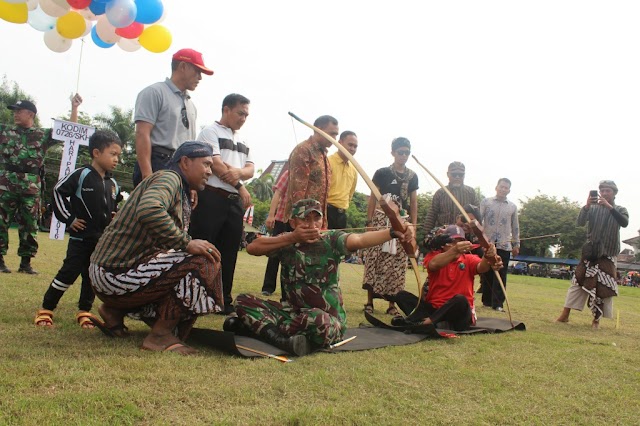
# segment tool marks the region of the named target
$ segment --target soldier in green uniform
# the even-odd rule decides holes
[[[30,259],[36,255],[38,247],[37,239],[41,184],[40,172],[44,162],[44,156],[47,149],[53,142],[51,136],[51,129],[34,128],[34,122],[37,111],[36,106],[30,100],[21,100],[7,107],[14,112],[14,126],[0,125],[0,272],[11,273],[4,261],[8,248],[8,229],[13,219],[17,222],[20,241],[18,251],[21,261],[18,271],[30,274],[37,274],[30,264]],[[71,121],[77,121],[77,109],[83,99],[77,95],[72,98],[72,112]]]
[[[305,199],[295,203],[292,210],[292,217],[289,222],[294,231],[273,237],[259,237],[246,248],[249,254],[278,256],[282,266],[281,279],[286,298],[284,303],[260,299],[248,294],[238,295],[235,303],[237,318],[229,317],[225,322],[224,328],[228,331],[238,331],[246,327],[267,342],[296,355],[306,355],[314,347],[323,347],[342,340],[346,329],[346,313],[344,309],[338,274],[338,266],[344,256],[359,249],[375,246],[397,237],[404,241],[413,238],[413,233],[408,226],[403,234],[387,229],[359,234],[349,234],[339,230],[320,231],[323,221],[323,208],[317,200]]]

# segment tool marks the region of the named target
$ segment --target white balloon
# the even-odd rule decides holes
[[[55,28],[56,24],[57,18],[48,15],[39,7],[34,10],[28,12],[28,24],[34,28],[35,30],[45,32]]]
[[[38,6],[39,4],[39,0],[28,0],[27,2],[27,6],[29,11],[35,10]]]
[[[58,53],[68,51],[72,44],[72,40],[63,37],[54,29],[53,29],[44,33],[44,42],[47,47],[51,50]]]
[[[110,23],[117,28],[123,28],[128,26],[133,23],[136,17],[137,7],[133,0],[113,0],[106,4],[106,11],[105,13]]]
[[[40,7],[47,15],[55,17],[60,17],[68,13],[70,9],[70,5],[66,1],[66,0],[62,3],[60,3],[60,0],[39,0]]]
[[[138,40],[136,39],[131,39],[121,38],[117,43],[120,48],[125,51],[129,52],[133,52],[141,48],[141,46]]]
[[[112,25],[110,23],[106,15],[103,15],[98,18],[96,25],[96,32],[100,39],[104,42],[110,44],[116,43],[121,37],[115,33],[116,28]]]
[[[76,11],[81,14],[85,19],[92,21],[95,21],[99,18],[88,8],[86,8],[84,9]]]
[[[87,19],[85,19],[86,28],[84,33],[83,33],[81,37],[84,37],[91,33],[93,22]]]

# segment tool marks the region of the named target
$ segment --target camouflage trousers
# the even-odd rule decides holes
[[[8,234],[8,230],[11,223],[14,218],[18,225],[19,241],[18,256],[23,257],[33,257],[36,255],[38,248],[37,238],[40,200],[38,195],[26,194],[0,189],[0,255],[7,255],[9,241]]]
[[[263,300],[248,294],[241,294],[236,297],[235,306],[237,315],[255,334],[259,334],[263,327],[269,324],[275,325],[281,333],[291,336],[303,333],[315,346],[326,346],[341,341],[346,330],[346,325],[337,318],[318,308],[305,308],[299,311],[294,311],[290,306],[269,300]]]

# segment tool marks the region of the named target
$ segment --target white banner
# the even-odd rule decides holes
[[[79,147],[81,145],[88,146],[89,139],[95,131],[94,127],[82,125],[77,123],[54,119],[54,123],[52,129],[52,138],[56,140],[64,142],[63,153],[61,159],[58,181],[73,172],[76,168],[76,164]],[[63,240],[65,232],[65,224],[58,221],[54,214],[52,217],[50,228],[50,239]]]

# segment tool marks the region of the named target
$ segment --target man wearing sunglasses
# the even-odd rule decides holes
[[[196,139],[196,126],[197,110],[190,98],[189,91],[194,91],[202,77],[202,73],[210,76],[214,72],[204,65],[202,54],[192,49],[181,49],[173,55],[171,66],[171,77],[147,87],[139,93],[136,101],[134,119],[136,124],[135,139],[137,162],[134,168],[133,182],[136,187],[142,180],[158,170],[165,169],[168,162],[177,148],[186,141]]]
[[[424,226],[425,235],[427,235],[433,228],[455,223],[457,215],[460,213],[443,189],[438,189],[434,194],[431,207],[428,212]],[[475,206],[479,205],[476,192],[471,186],[464,185],[465,171],[465,167],[463,163],[456,161],[449,164],[447,175],[450,183],[446,186],[459,202],[462,205],[470,204]]]

